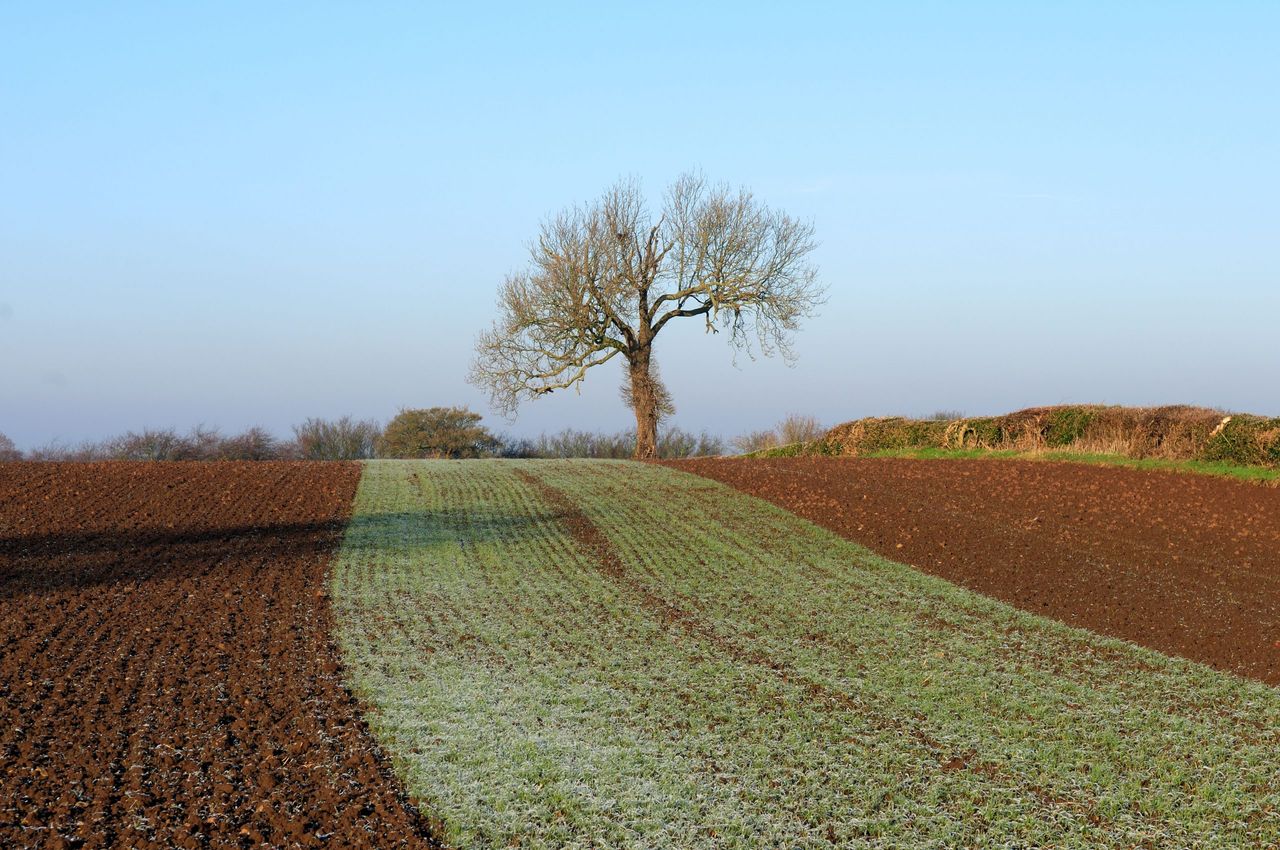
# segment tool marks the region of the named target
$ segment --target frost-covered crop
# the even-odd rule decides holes
[[[333,582],[348,675],[375,711],[370,720],[408,786],[460,847],[688,848],[1266,846],[1280,838],[1280,694],[1268,687],[1034,617],[878,557],[771,505],[699,478],[656,466],[604,461],[369,462]]]

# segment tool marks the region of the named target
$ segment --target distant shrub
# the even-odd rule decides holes
[[[151,461],[207,461],[228,460],[261,461],[298,458],[299,452],[296,443],[282,442],[264,428],[254,426],[236,435],[224,436],[218,429],[201,425],[183,434],[172,428],[133,431],[98,442],[86,442],[74,447],[55,442],[28,452],[27,458],[34,461],[86,461],[109,460]],[[373,434],[377,433],[377,425],[371,425]]]
[[[1269,418],[1246,415],[1236,415],[1227,418],[1207,442],[1201,456],[1205,460],[1244,465],[1280,466],[1280,418]]]
[[[55,440],[38,447],[29,450],[25,455],[25,459],[30,461],[53,462],[73,459],[67,456],[73,451],[67,446]]]
[[[451,407],[433,407],[424,409],[403,409],[386,427],[377,444],[377,456],[387,458],[473,458],[496,453],[499,441],[480,423],[482,416],[465,408]]]
[[[13,442],[7,435],[0,433],[0,462],[20,461],[24,458],[22,452],[18,450]]]
[[[542,434],[535,438],[504,438],[497,452],[500,457],[521,458],[571,458],[628,459],[634,456],[635,436],[634,431],[622,431],[614,433],[584,431],[570,428],[559,432]],[[659,458],[676,458],[720,455],[725,453],[725,443],[720,437],[705,431],[696,434],[673,426],[661,430],[658,435],[657,454]]]
[[[723,439],[704,430],[697,434],[673,427],[660,433],[657,447],[658,457],[665,459],[693,457],[717,456],[725,454],[725,444]]]
[[[530,441],[532,452],[527,456],[543,458],[580,458],[621,459],[633,457],[636,437],[633,432],[623,431],[615,433],[591,432],[567,428],[561,431],[549,434],[545,433]]]
[[[813,441],[822,437],[825,433],[825,429],[817,418],[792,412],[775,427],[779,443],[783,445]]]
[[[952,420],[944,431],[942,441],[942,447],[958,449],[975,448],[994,448],[1000,444],[1003,432],[999,421],[993,417],[980,417],[976,418]]]
[[[511,459],[523,459],[539,457],[537,441],[531,438],[517,437],[503,435],[497,437],[498,446],[494,454],[497,457]]]
[[[179,435],[174,428],[164,429],[145,429],[140,432],[129,431],[102,444],[101,453],[104,458],[120,460],[157,461],[195,460],[214,438],[207,430],[198,428],[190,438]]]
[[[144,429],[139,432],[130,431],[97,444],[85,444],[74,452],[76,459],[84,460],[99,459],[149,461],[198,461],[223,459],[227,454],[229,438],[224,438],[218,429],[199,425],[183,435],[172,428],[162,429]]]
[[[844,447],[844,453],[859,454],[876,451],[941,445],[950,426],[948,422],[937,420],[918,420],[901,417],[864,418],[840,425],[829,432],[826,438]]]
[[[285,459],[291,455],[290,446],[283,444],[263,428],[255,426],[237,435],[222,439],[217,447],[217,455],[219,459],[230,460],[257,461]]]
[[[779,445],[777,432],[771,428],[747,433],[733,438],[732,444],[740,453],[747,454],[774,448]]]
[[[158,461],[208,461],[227,460],[260,461],[295,459],[341,460],[373,457],[374,442],[382,430],[375,421],[357,421],[345,417],[332,421],[310,419],[294,429],[295,441],[282,441],[262,427],[254,426],[238,434],[224,436],[219,429],[200,425],[183,434],[172,428],[135,430],[98,442],[86,442],[74,447],[55,441],[27,453],[27,459],[38,461],[86,461],[109,460]]]
[[[826,430],[815,417],[792,412],[770,429],[755,431],[734,438],[732,443],[739,452],[745,454],[756,453],[796,444],[808,443],[819,440],[824,437]]]
[[[182,460],[215,460],[223,458],[225,439],[218,428],[206,426],[202,424],[194,427],[185,436],[186,452],[175,459]]]
[[[104,460],[109,458],[105,452],[104,443],[84,442],[76,446],[65,445],[56,439],[40,447],[29,450],[25,455],[25,459],[31,461],[39,461],[62,462],[73,461],[78,462]]]
[[[1041,431],[1045,444],[1051,447],[1069,446],[1082,440],[1095,416],[1095,412],[1087,407],[1070,406],[1053,410],[1046,414]]]
[[[779,458],[809,456],[837,456],[841,454],[841,445],[823,438],[822,439],[773,447],[751,453],[751,457],[770,458]]]
[[[370,420],[356,420],[348,415],[335,420],[309,418],[293,428],[295,438],[293,447],[281,447],[281,453],[309,460],[355,460],[375,457],[376,444],[381,435],[381,429],[376,421]]]

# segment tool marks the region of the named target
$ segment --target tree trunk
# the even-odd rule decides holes
[[[636,419],[636,445],[634,458],[639,459],[650,459],[657,456],[657,430],[659,418],[659,400],[655,385],[651,375],[651,362],[650,349],[645,348],[632,354],[629,360],[629,377],[632,403]]]

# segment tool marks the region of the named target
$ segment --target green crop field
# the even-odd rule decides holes
[[[598,848],[829,847],[1261,847],[1280,841],[1280,697],[1272,688],[1031,616],[880,558],[780,509],[704,479],[656,466],[610,461],[388,461],[368,463],[332,584],[346,669],[408,788],[460,847]]]

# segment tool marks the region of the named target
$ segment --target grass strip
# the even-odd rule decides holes
[[[1151,458],[1132,458],[1121,455],[1050,450],[1030,452],[978,449],[948,449],[932,447],[886,449],[869,452],[864,457],[881,458],[1016,460],[1072,462],[1091,465],[1124,467],[1143,470],[1153,470],[1226,477],[1274,486],[1280,485],[1280,469],[1256,466],[1243,466],[1220,462],[1197,460],[1174,460]]]
[[[918,847],[922,846],[1197,847],[1268,846],[1280,838],[1280,693],[1261,685],[1034,617],[886,560],[762,501],[701,478],[651,465],[603,461],[369,462],[332,583],[346,668],[408,787],[445,824],[450,841],[464,847]]]

